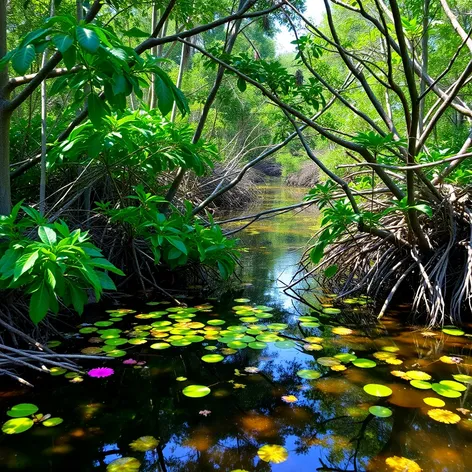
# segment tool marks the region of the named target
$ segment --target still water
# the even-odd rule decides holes
[[[309,235],[317,228],[317,213],[311,209],[257,222],[237,235],[247,250],[242,257],[241,287],[211,300],[186,300],[189,309],[158,303],[148,305],[133,301],[120,307],[126,309],[83,318],[90,326],[72,344],[65,342],[56,349],[70,351],[94,346],[118,357],[100,361],[87,361],[86,369],[104,366],[114,368],[114,374],[105,378],[82,377],[79,382],[64,374],[45,379],[30,377],[35,389],[0,386],[0,422],[7,421],[6,410],[19,403],[34,403],[41,413],[65,420],[52,428],[39,423],[21,434],[0,435],[0,470],[37,471],[115,471],[206,472],[405,471],[464,472],[472,470],[472,426],[470,388],[472,360],[470,337],[458,330],[426,332],[420,327],[400,325],[393,313],[378,324],[367,323],[363,312],[368,309],[364,297],[333,306],[328,296],[315,312],[285,296],[279,285],[290,282]],[[282,188],[275,184],[262,187],[264,202],[253,211],[299,202],[305,191]],[[153,436],[136,445],[134,441],[144,436]],[[120,458],[129,458],[126,466],[115,461]]]

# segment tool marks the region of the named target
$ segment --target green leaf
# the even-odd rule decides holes
[[[11,50],[13,51],[10,51],[4,56],[0,59],[0,71],[2,70],[4,66],[8,63],[15,52],[15,50]]]
[[[53,291],[56,285],[56,279],[52,271],[48,268],[46,270],[46,277],[45,279],[48,284],[51,288]]]
[[[29,416],[37,412],[39,408],[35,405],[30,403],[22,403],[14,406],[9,410],[6,413],[8,416],[16,418]]]
[[[108,260],[104,258],[98,258],[94,259],[91,259],[90,263],[94,265],[95,267],[107,270],[114,273],[118,275],[124,276],[125,274]]]
[[[318,264],[321,260],[323,258],[325,245],[319,243],[315,245],[315,246],[310,252],[310,258],[313,264]]]
[[[245,92],[246,88],[247,90],[247,85],[245,80],[244,79],[240,77],[239,79],[238,77],[237,85],[238,89],[242,92]]]
[[[123,33],[126,36],[136,38],[146,38],[150,37],[150,34],[136,27],[134,27],[128,30]]]
[[[52,40],[53,43],[59,51],[63,54],[71,47],[74,42],[74,38],[66,34],[62,34],[53,37]]]
[[[55,244],[57,240],[57,236],[55,231],[52,229],[46,226],[41,226],[38,230],[38,235],[41,240],[44,244],[50,245],[50,246]]]
[[[17,260],[15,269],[14,274],[14,280],[16,280],[22,276],[25,273],[31,269],[34,265],[39,256],[39,251],[35,251],[31,253],[27,253],[22,256]]]
[[[182,392],[185,396],[193,398],[200,398],[208,395],[212,391],[208,387],[200,385],[190,385],[186,387],[185,387]]]
[[[32,419],[28,418],[15,418],[10,420],[3,424],[2,428],[2,432],[6,434],[17,434],[26,431],[32,427],[34,423]]]
[[[102,288],[106,290],[116,290],[116,287],[112,279],[106,273],[102,272],[96,272],[97,276],[100,281]]]
[[[330,278],[334,276],[337,272],[338,270],[338,266],[336,265],[330,265],[324,272],[324,274],[326,278]]]
[[[433,216],[433,212],[431,207],[429,205],[423,204],[420,204],[410,207],[416,210],[426,214],[427,215],[431,218]]]
[[[183,242],[183,241],[177,238],[173,237],[167,237],[168,242],[171,244],[180,251],[186,255],[188,254],[188,252],[187,248]]]
[[[49,309],[51,302],[50,297],[50,293],[45,284],[45,282],[42,282],[38,290],[34,292],[31,298],[29,308],[29,315],[32,321],[37,324],[45,317]]]
[[[156,92],[158,99],[158,107],[163,116],[166,116],[172,109],[174,102],[174,97],[172,91],[164,81],[160,77],[156,77]]]
[[[84,290],[81,289],[71,284],[69,286],[70,295],[71,295],[72,304],[74,308],[78,313],[80,316],[83,312],[84,306],[87,301],[87,296]]]
[[[35,49],[33,45],[29,44],[19,49],[17,49],[11,60],[11,64],[14,69],[18,74],[23,75],[27,72],[35,58],[36,54]]]
[[[91,93],[88,98],[88,112],[90,120],[95,127],[101,127],[103,117],[106,116],[106,110],[103,102],[95,93]]]
[[[81,47],[87,51],[91,53],[95,53],[98,49],[100,45],[100,41],[99,38],[95,32],[89,29],[78,26],[76,29],[76,34],[78,42]]]
[[[74,47],[70,47],[70,48],[66,50],[63,54],[63,60],[65,65],[68,70],[71,70],[76,64],[77,59],[76,58],[76,48]]]

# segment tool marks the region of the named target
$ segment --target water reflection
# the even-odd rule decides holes
[[[469,388],[458,398],[444,398],[448,410],[464,409],[459,424],[441,424],[430,419],[423,397],[439,397],[434,392],[415,389],[407,381],[390,374],[396,370],[420,370],[433,376],[436,382],[460,373],[471,375],[470,338],[448,336],[442,333],[426,337],[421,330],[402,326],[394,317],[384,319],[380,326],[367,325],[361,311],[350,305],[343,307],[343,326],[354,329],[350,335],[333,334],[332,327],[341,318],[325,316],[319,328],[305,328],[296,323],[297,314],[309,311],[282,293],[276,280],[288,281],[293,275],[310,226],[316,225],[316,212],[307,211],[259,222],[240,235],[243,244],[251,249],[243,258],[244,281],[252,284],[235,295],[250,298],[253,303],[274,306],[274,318],[260,322],[281,322],[290,325],[283,333],[290,339],[303,339],[309,336],[322,337],[322,351],[305,351],[301,342],[288,349],[281,349],[272,343],[262,350],[244,349],[227,356],[221,364],[207,364],[201,361],[206,343],[157,351],[138,346],[132,348],[132,358],[148,362],[144,368],[138,369],[113,360],[116,374],[108,379],[86,379],[80,384],[71,384],[63,377],[54,377],[46,382],[38,379],[36,391],[3,392],[0,398],[2,412],[15,403],[34,402],[44,412],[63,417],[65,423],[55,428],[36,427],[20,435],[2,437],[0,444],[0,470],[79,471],[106,470],[108,464],[121,457],[136,457],[141,463],[140,471],[184,472],[226,472],[241,470],[262,472],[325,471],[391,471],[384,461],[391,456],[405,457],[417,462],[424,471],[464,472],[472,470],[472,426]],[[332,357],[342,352],[377,361],[376,368],[359,368],[349,364],[347,370],[336,372],[316,361],[321,357]],[[273,186],[266,189],[265,206],[279,206],[299,201],[302,191],[291,191]],[[257,451],[266,444],[283,445],[288,451],[288,460],[279,464],[268,463],[259,459]],[[211,310],[231,326],[240,322],[231,309],[236,303],[227,295]],[[159,439],[159,445],[149,452],[131,451],[129,443],[146,434]],[[188,383],[211,386],[211,395],[201,398],[188,398],[181,393]],[[370,382],[391,387],[393,394],[385,399],[369,396],[362,388]],[[371,405],[387,406],[394,412],[390,418],[376,418],[367,411]],[[392,365],[375,357],[373,353],[394,351],[402,365]],[[302,369],[312,369],[322,374],[318,380],[305,380],[296,375]],[[444,354],[459,358],[461,363],[447,364],[438,360]],[[194,320],[208,320],[209,313],[200,313]],[[298,400],[288,404],[282,397],[293,395]],[[141,312],[151,311],[150,307],[141,306]],[[186,377],[188,381],[177,381],[177,377]],[[166,305],[151,309],[166,310]],[[141,325],[149,321],[136,319]]]

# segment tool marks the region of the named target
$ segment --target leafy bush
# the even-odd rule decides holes
[[[34,209],[17,204],[9,216],[0,216],[0,290],[18,289],[30,296],[29,316],[36,325],[45,317],[48,311],[58,314],[60,303],[68,307],[72,307],[81,315],[87,300],[87,289],[93,289],[98,301],[104,290],[116,290],[115,285],[107,272],[123,275],[125,274],[104,258],[100,250],[89,241],[88,233],[78,229],[71,232],[66,223],[62,221],[51,224]],[[19,217],[20,210],[24,212],[25,216]]]
[[[154,256],[155,264],[165,263],[172,269],[196,261],[212,267],[216,267],[223,278],[228,278],[234,270],[238,254],[236,247],[237,241],[226,237],[219,226],[211,220],[208,226],[204,225],[200,220],[192,216],[192,208],[190,203],[186,201],[186,210],[183,215],[175,209],[168,215],[159,211],[159,205],[165,202],[164,198],[145,192],[142,186],[136,186],[135,190],[136,194],[127,198],[137,201],[138,205],[129,206],[117,209],[110,209],[108,204],[99,204],[99,210],[109,217],[111,221],[123,225],[133,238],[143,238],[147,243]]]

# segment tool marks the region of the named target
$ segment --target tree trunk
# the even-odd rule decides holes
[[[422,76],[420,84],[420,97],[425,93],[427,86],[426,80],[424,78],[428,72],[429,52],[428,53],[429,31],[429,24],[430,4],[430,0],[424,0],[423,21],[422,53]],[[425,105],[425,97],[423,97],[420,102],[419,119],[419,136],[421,136],[423,132],[424,127]]]
[[[0,95],[0,210],[0,215],[8,215],[11,211],[10,167],[9,144],[9,136],[11,112],[4,110],[8,100],[8,96]],[[7,51],[7,25],[6,21],[7,13],[7,0],[0,0],[0,57],[3,57]],[[0,94],[4,91],[9,78],[8,75],[8,68],[6,65],[0,72]]]

